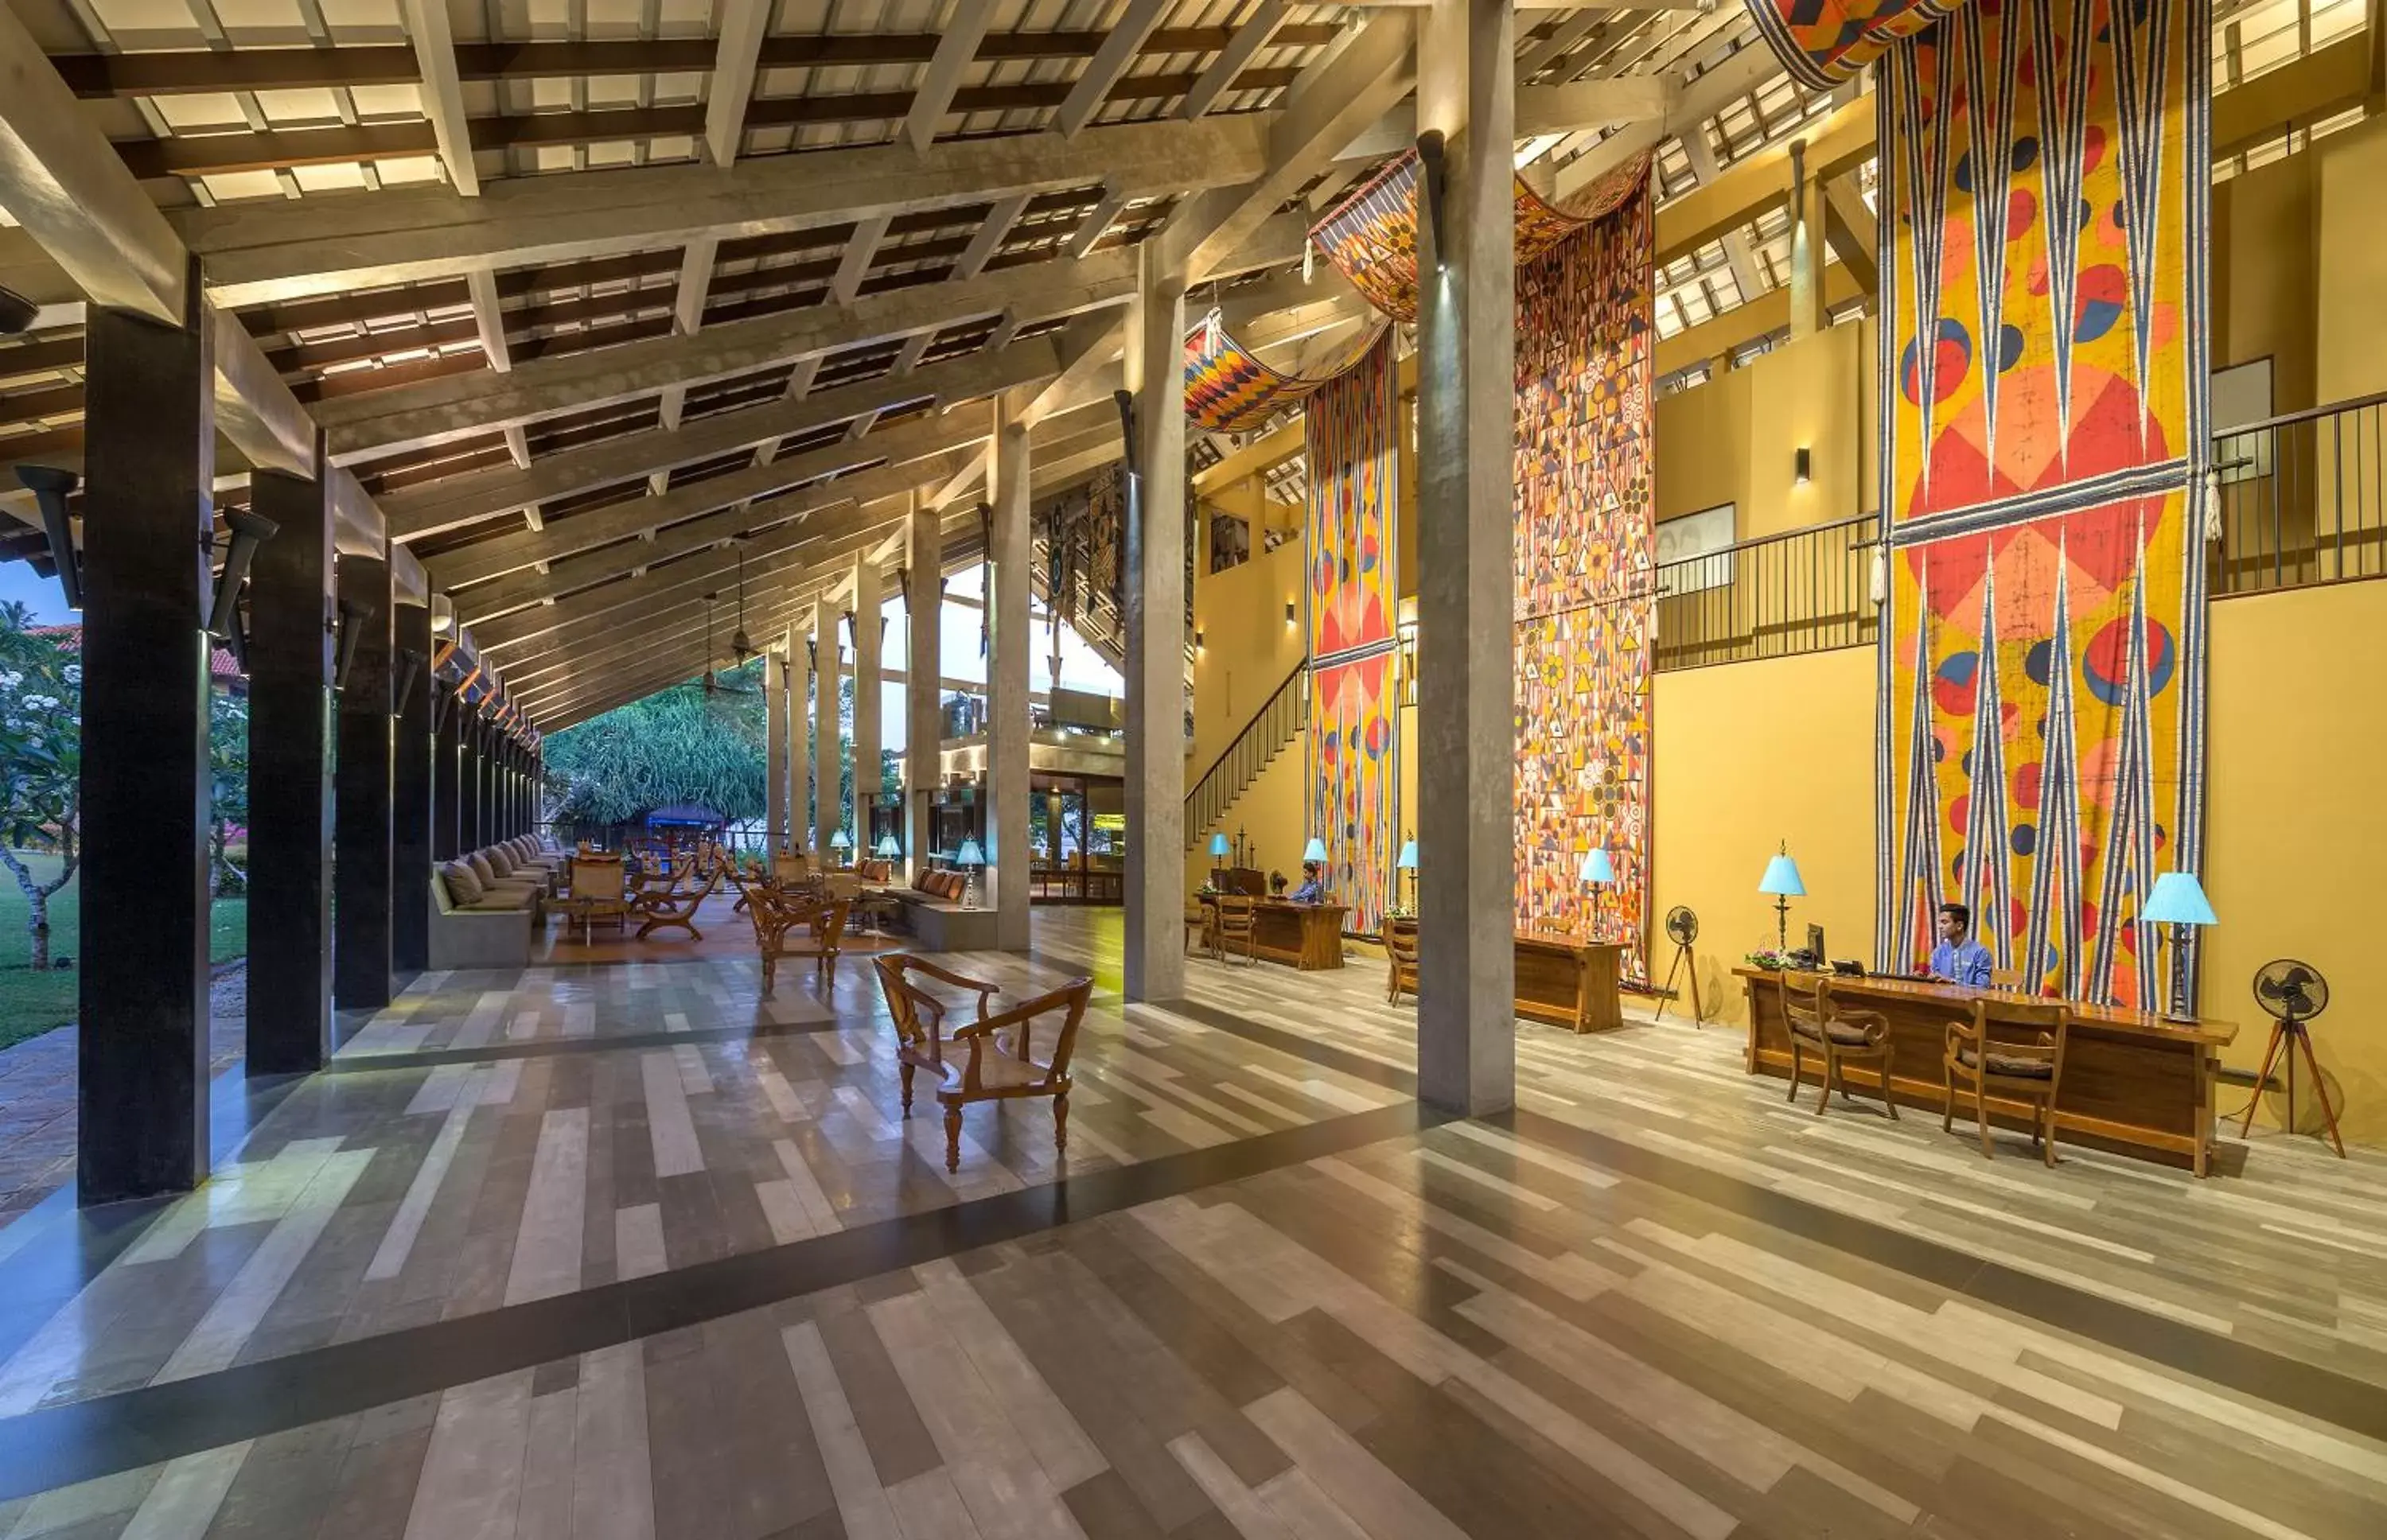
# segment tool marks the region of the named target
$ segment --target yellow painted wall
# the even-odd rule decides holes
[[[1872,375],[1876,328],[1869,322],[1835,328],[1765,354],[1744,368],[1729,371],[1697,387],[1660,398],[1656,413],[1656,517],[1661,521],[1729,502],[1736,504],[1738,534],[1744,539],[1853,516],[1870,510],[1876,499]],[[1802,444],[1812,448],[1812,480],[1803,487],[1794,485],[1794,450]]]
[[[1653,696],[1653,967],[1661,982],[1673,950],[1660,927],[1673,905],[1688,905],[1699,916],[1698,961],[1703,1002],[1711,1020],[1746,1021],[1740,981],[1730,975],[1749,950],[1774,944],[1774,902],[1756,890],[1768,859],[1786,838],[1809,895],[1791,902],[1790,944],[1802,946],[1807,924],[1822,924],[1833,955],[1871,959],[1875,914],[1873,756],[1875,651],[1858,648],[1658,675]]]
[[[1222,822],[1222,829],[1231,839],[1240,834],[1251,840],[1253,864],[1263,871],[1283,871],[1291,885],[1299,885],[1301,854],[1307,843],[1305,790],[1307,736],[1306,728],[1262,771],[1231,805]],[[1212,868],[1212,858],[1207,852],[1211,828],[1196,831],[1195,842],[1186,860],[1186,890],[1189,895],[1199,889]]]
[[[1306,650],[1302,626],[1284,624],[1283,610],[1288,599],[1298,600],[1302,572],[1301,542],[1295,538],[1270,551],[1255,550],[1252,560],[1219,574],[1198,572],[1195,591],[1195,625],[1203,638],[1193,666],[1195,737],[1187,764],[1187,790],[1208,769],[1302,658]]]
[[[2387,387],[2387,313],[2379,297],[2387,291],[2387,119],[2373,119],[2364,125],[2320,139],[2311,149],[2317,208],[2315,304],[2317,319],[2316,390],[2320,404],[2359,397]]]
[[[2312,1033],[2349,1139],[2387,1144],[2387,948],[2381,932],[2380,875],[2387,865],[2387,695],[2379,685],[2378,663],[2387,630],[2387,582],[2359,582],[2230,599],[2211,607],[2207,887],[2219,924],[2206,935],[2202,1011],[2241,1023],[2239,1040],[2224,1056],[2229,1064],[2257,1068],[2270,1025],[2250,998],[2253,975],[2267,960],[2291,955],[2318,966],[2330,981],[2332,1000]],[[2275,1097],[2261,1117],[2275,1127],[2282,1108]],[[2243,1092],[2224,1091],[2223,1108],[2243,1105]]]
[[[2273,411],[2299,410],[2315,405],[2317,285],[2315,155],[2294,155],[2225,181],[2213,189],[2214,241],[2211,264],[2214,362],[2218,369],[2267,358],[2272,360]]]

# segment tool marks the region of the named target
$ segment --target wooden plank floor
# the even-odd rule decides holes
[[[2009,1139],[1993,1163],[1925,1117],[1785,1107],[1779,1082],[1743,1077],[1730,1032],[1645,1025],[1595,1039],[1520,1028],[1520,1112],[1503,1121],[1421,1123],[1408,1101],[1414,1007],[1383,1005],[1380,964],[1319,976],[1196,963],[1181,1004],[1096,1011],[1066,1168],[1051,1161],[1049,1117],[1019,1108],[977,1121],[959,1183],[946,1182],[930,1140],[894,1126],[884,1018],[862,973],[760,1002],[750,965],[723,961],[425,979],[257,1124],[230,1175],[106,1233],[107,1259],[76,1271],[44,1236],[0,1237],[0,1291],[40,1302],[0,1363],[0,1537],[862,1536],[1515,1537],[1539,1536],[2374,1536],[2387,1532],[2381,1159],[2321,1163],[2292,1144],[2257,1141],[2239,1175],[2204,1182],[2070,1149],[2052,1174]],[[1040,911],[1033,959],[967,958],[1021,989],[1077,966],[1116,989],[1117,915]]]

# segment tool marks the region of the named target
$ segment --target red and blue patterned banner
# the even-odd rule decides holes
[[[2037,0],[1824,10],[1750,0],[1762,30],[1802,80],[1838,79],[1877,56],[1882,272],[1880,465],[1892,562],[1879,670],[1880,966],[1903,969],[1928,951],[1938,904],[1964,902],[1992,958],[2039,991],[2148,1007],[2162,999],[2153,928],[2136,918],[2160,868],[2195,869],[2202,854],[2204,662],[2210,14],[2206,0]]]
[[[1265,426],[1278,413],[1300,403],[1350,369],[1353,360],[1369,355],[1390,323],[1381,322],[1369,328],[1344,360],[1313,375],[1298,375],[1276,370],[1231,336],[1213,311],[1188,335],[1185,343],[1186,413],[1190,422],[1207,432],[1250,432]]]
[[[1939,18],[1960,8],[1966,0],[1747,0],[1747,8],[1757,28],[1792,77],[1812,89],[1826,90],[1852,79],[1901,40],[1916,35]]]

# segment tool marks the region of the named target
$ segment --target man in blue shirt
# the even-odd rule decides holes
[[[1325,895],[1320,865],[1313,862],[1304,863],[1305,882],[1291,894],[1291,902],[1300,903],[1322,903]]]
[[[1932,980],[1989,989],[1992,982],[1990,955],[1986,948],[1968,938],[1970,914],[1967,905],[1952,903],[1941,904],[1938,915],[1939,943],[1932,949],[1926,973]]]

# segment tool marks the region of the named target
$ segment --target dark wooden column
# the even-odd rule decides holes
[[[405,692],[396,702],[393,725],[395,738],[391,789],[392,825],[391,925],[394,970],[406,978],[428,967],[428,911],[432,850],[430,691],[431,612],[427,604],[399,604],[395,618],[396,675]]]
[[[431,792],[432,813],[432,851],[435,860],[446,862],[459,855],[461,746],[456,724],[461,709],[436,681],[426,681],[437,726],[434,738]]]
[[[335,818],[335,999],[340,1008],[374,1008],[390,999],[391,948],[392,605],[390,569],[385,559],[343,553],[337,563],[337,590],[345,625],[358,628],[354,646],[341,638],[350,660],[338,694]]]
[[[483,785],[486,777],[481,725],[470,701],[459,698],[448,708],[455,715],[457,734],[461,747],[460,761],[458,843],[460,854],[469,853],[482,845]]]
[[[208,896],[205,838],[208,805],[208,650],[200,635],[212,587],[200,537],[210,528],[214,433],[211,360],[194,263],[184,326],[168,326],[134,314],[93,307],[85,323],[83,422],[85,458],[81,810],[82,828],[78,1168],[79,1201],[90,1205],[190,1188],[206,1174],[208,1159]]]
[[[305,1072],[319,1068],[331,1042],[332,669],[335,653],[334,517],[324,481],[259,472],[253,478],[253,507],[280,526],[259,549],[250,574],[250,949],[246,991],[246,1061],[250,1074]]]

